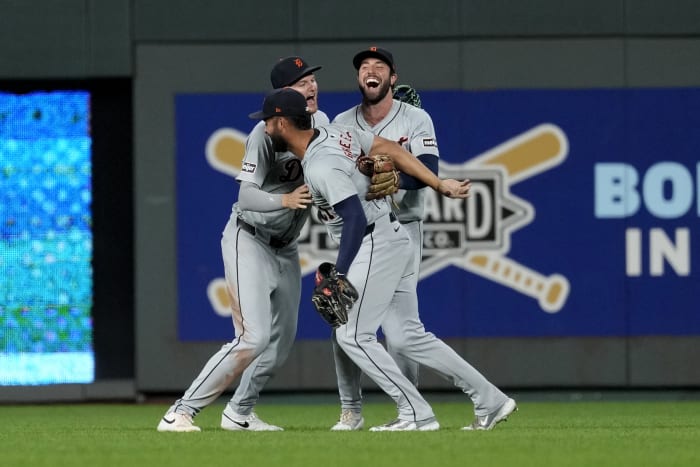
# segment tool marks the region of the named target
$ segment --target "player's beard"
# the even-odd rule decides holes
[[[359,85],[359,88],[363,96],[364,103],[372,105],[376,104],[382,101],[390,90],[391,86],[390,81],[383,81],[378,87],[374,88],[367,88],[366,85]],[[368,94],[369,90],[376,91],[376,96],[373,98],[369,97]]]
[[[288,145],[286,141],[282,138],[276,135],[272,134],[269,134],[270,138],[272,142],[274,152],[287,152],[288,150]]]

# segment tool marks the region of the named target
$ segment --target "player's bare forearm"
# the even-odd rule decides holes
[[[385,154],[391,157],[395,165],[399,170],[420,180],[432,188],[437,189],[440,181],[438,177],[428,169],[410,153],[404,149],[396,142],[377,136],[375,136],[371,150],[371,154]]]
[[[282,203],[284,207],[291,209],[305,209],[312,203],[312,199],[307,185],[304,184],[298,187],[293,191],[282,196]]]
[[[385,154],[391,157],[394,164],[399,170],[422,181],[427,185],[443,195],[453,198],[466,198],[469,194],[470,183],[469,180],[461,181],[450,179],[446,179],[442,180],[415,157],[395,142],[375,135],[371,150],[371,154]]]

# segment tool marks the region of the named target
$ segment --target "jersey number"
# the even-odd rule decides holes
[[[336,216],[333,210],[329,208],[325,208],[317,207],[319,220],[325,223],[326,223],[336,218]]]

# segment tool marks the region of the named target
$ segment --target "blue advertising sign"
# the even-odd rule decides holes
[[[421,316],[428,329],[441,337],[700,335],[700,315],[696,291],[700,256],[695,245],[700,215],[700,89],[421,91],[423,106],[433,118],[441,154],[440,176],[472,179],[471,198],[452,201],[428,192],[425,216],[424,255],[418,292]],[[184,94],[176,96],[178,311],[178,327],[180,340],[229,340],[234,336],[223,278],[220,237],[239,189],[235,179],[243,159],[245,138],[255,123],[246,116],[261,105],[262,94]],[[327,339],[330,331],[314,310],[310,300],[315,267],[322,261],[334,261],[337,250],[327,240],[323,226],[313,214],[300,239],[300,260],[304,275],[298,334],[299,339]],[[330,118],[358,102],[359,93],[323,93],[320,105]]]

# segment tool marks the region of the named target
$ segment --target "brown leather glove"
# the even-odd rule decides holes
[[[398,191],[400,179],[397,171],[392,160],[389,156],[376,154],[368,156],[364,155],[357,158],[357,165],[359,170],[370,178],[370,185],[366,196],[366,200],[372,200],[386,197],[392,195]]]

